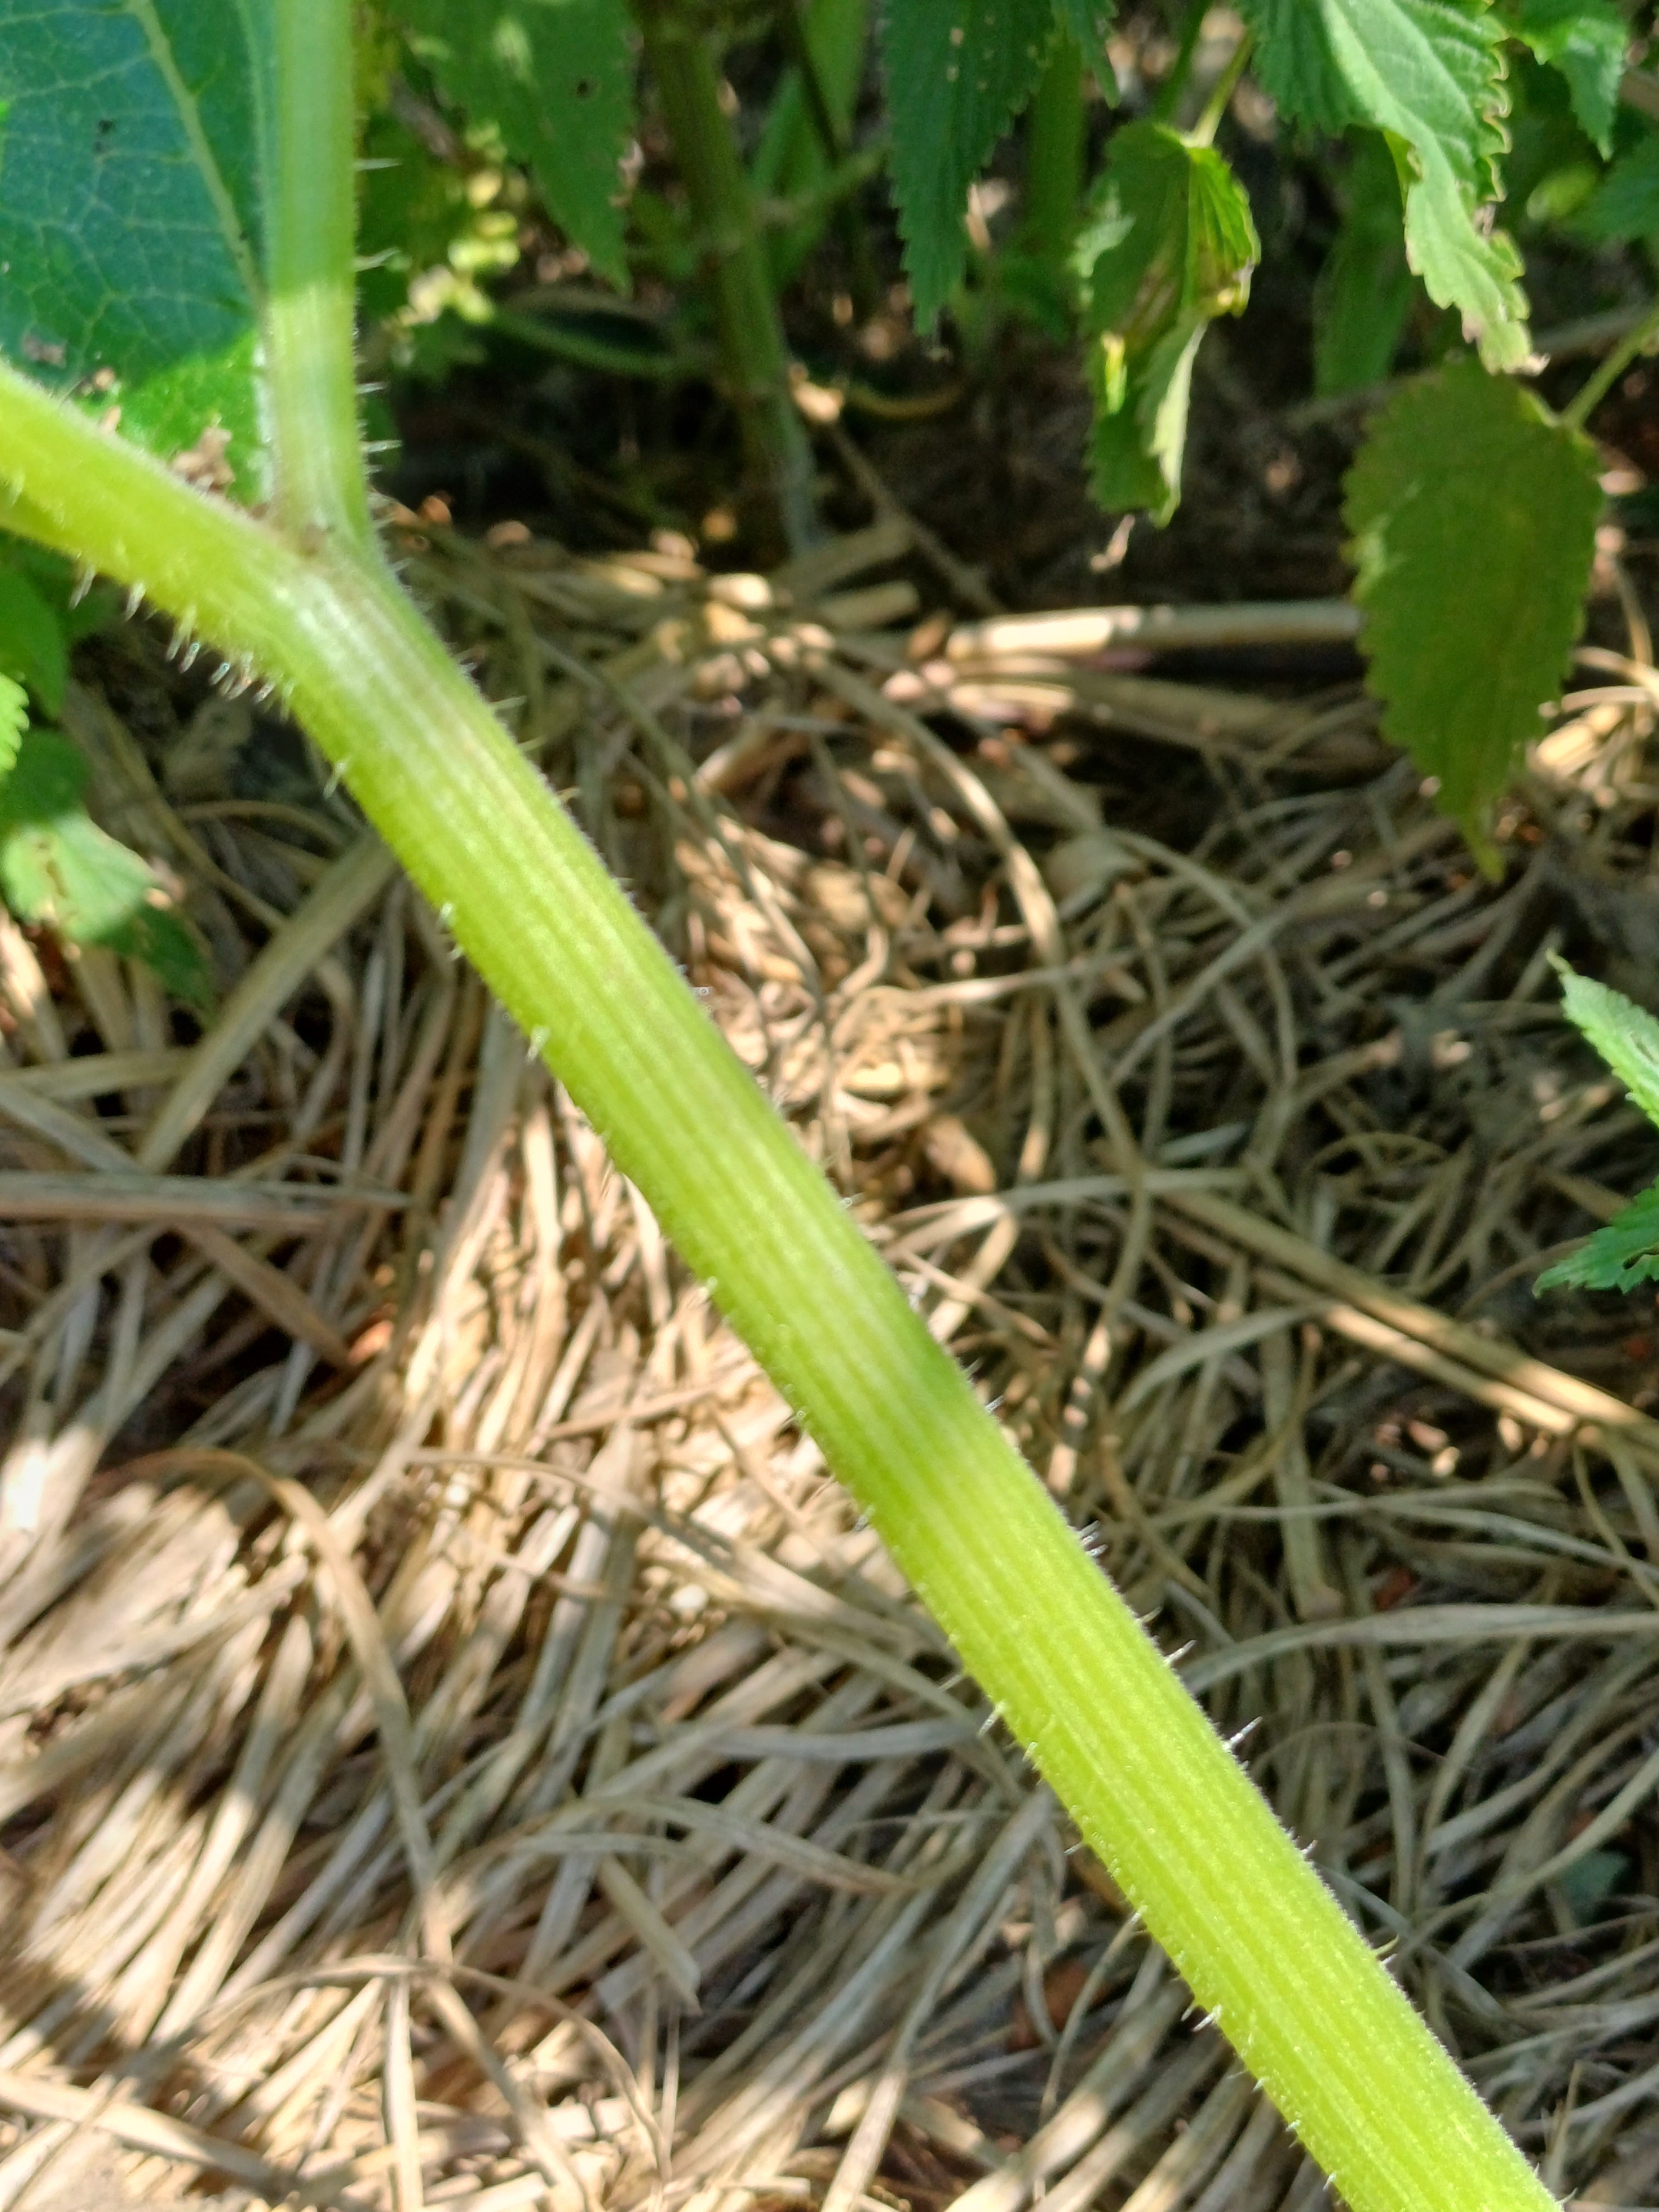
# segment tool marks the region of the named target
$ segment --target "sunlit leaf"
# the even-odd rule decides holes
[[[1659,1019],[1613,988],[1576,972],[1558,957],[1553,962],[1562,980],[1564,1012],[1629,1092],[1632,1101],[1659,1127]]]
[[[1405,234],[1408,258],[1437,305],[1457,307],[1490,367],[1516,367],[1530,350],[1520,258],[1511,241],[1479,220],[1482,210],[1500,197],[1498,162],[1505,148],[1503,24],[1482,0],[1241,0],[1242,12],[1256,34],[1255,71],[1284,113],[1328,135],[1360,125],[1385,133],[1399,165],[1405,194]]]
[[[255,329],[259,301],[258,127],[265,58],[249,50],[264,19],[259,7],[204,7],[197,0],[149,0],[144,8],[109,6],[106,0],[0,0],[0,99],[5,102],[4,187],[0,196],[0,349],[48,382],[79,387],[93,404],[119,408],[122,428],[172,454],[195,447],[204,430],[222,430],[239,495],[257,500],[266,490],[252,428],[257,418]]]
[[[1110,139],[1107,167],[1073,254],[1089,338],[1088,367],[1096,409],[1090,451],[1093,495],[1108,509],[1145,507],[1163,522],[1178,503],[1192,367],[1204,331],[1217,315],[1243,312],[1259,246],[1247,199],[1222,157],[1160,125],[1145,122],[1125,126]]]
[[[624,0],[397,0],[393,12],[406,26],[444,94],[477,126],[495,126],[507,156],[529,167],[550,212],[600,273],[622,288],[628,284],[619,165],[634,126],[634,64]]]

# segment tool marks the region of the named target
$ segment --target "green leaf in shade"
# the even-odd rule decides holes
[[[1552,418],[1527,391],[1468,359],[1408,385],[1378,414],[1346,479],[1345,507],[1371,690],[1384,702],[1384,731],[1439,782],[1439,805],[1457,821],[1484,868],[1496,869],[1486,822],[1526,741],[1541,733],[1540,709],[1556,698],[1580,624],[1601,503],[1596,454],[1588,439]]]
[[[1055,18],[1075,40],[1108,101],[1115,106],[1118,95],[1117,82],[1106,43],[1115,18],[1115,6],[1096,0],[1054,0]]]
[[[149,964],[174,996],[204,1008],[210,1001],[209,970],[202,948],[147,863],[93,823],[83,805],[86,764],[76,748],[55,731],[31,728],[23,732],[10,773],[0,785],[0,889],[12,911],[27,922],[48,924],[70,942],[99,945]]]
[[[1343,181],[1344,220],[1317,278],[1314,298],[1315,391],[1321,398],[1364,389],[1388,377],[1418,287],[1407,262],[1401,225],[1402,210],[1397,173],[1387,141],[1376,132],[1357,133],[1352,158]]]
[[[49,713],[56,713],[61,708],[67,677],[67,643],[58,616],[30,575],[22,568],[0,564],[0,677],[27,685]]]
[[[1645,239],[1659,234],[1659,136],[1650,136],[1613,161],[1593,194],[1575,216],[1572,228],[1581,235],[1598,242]]]
[[[1534,1285],[1534,1292],[1559,1288],[1629,1291],[1649,1281],[1659,1281],[1659,1184],[1654,1185],[1564,1260],[1540,1273]]]
[[[529,168],[550,212],[602,276],[623,289],[628,283],[619,165],[634,127],[634,60],[624,0],[396,0],[395,10],[445,95],[477,127],[494,126],[507,156]]]
[[[1053,32],[1053,0],[887,0],[879,31],[892,137],[891,175],[916,321],[922,329],[930,328],[966,266],[965,211],[968,188],[1037,82]]]
[[[1520,256],[1506,235],[1483,229],[1476,216],[1502,194],[1497,166],[1506,144],[1502,24],[1483,0],[1241,0],[1243,14],[1256,36],[1255,71],[1281,111],[1316,131],[1331,135],[1358,125],[1385,133],[1401,173],[1407,258],[1437,305],[1456,307],[1491,368],[1516,367],[1529,352]]]
[[[1563,1011],[1627,1091],[1632,1101],[1655,1126],[1659,1127],[1659,1019],[1616,990],[1574,971],[1557,956],[1552,961],[1563,981]]]
[[[1510,30],[1541,63],[1555,67],[1566,82],[1574,112],[1582,129],[1605,157],[1610,153],[1612,129],[1632,29],[1613,0],[1516,0],[1505,12]]]
[[[1192,368],[1204,331],[1218,314],[1242,312],[1260,249],[1247,198],[1221,155],[1160,125],[1140,121],[1121,128],[1109,140],[1107,166],[1073,257],[1089,337],[1088,367],[1096,409],[1090,452],[1092,493],[1108,509],[1146,508],[1162,523],[1178,504]]]
[[[262,20],[259,8],[167,0],[112,7],[108,0],[0,0],[0,100],[6,104],[4,190],[0,198],[0,349],[49,383],[82,387],[98,406],[119,405],[123,427],[146,442],[159,434],[165,457],[195,446],[205,428],[230,432],[228,461],[242,496],[258,500],[266,490],[258,442],[248,434],[256,418],[254,331],[259,295],[258,152],[265,64],[247,45]]]
[[[23,736],[28,726],[27,696],[21,684],[0,673],[0,782],[3,781],[15,763]]]

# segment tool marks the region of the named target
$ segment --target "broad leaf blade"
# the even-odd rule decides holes
[[[1242,0],[1243,11],[1257,38],[1255,71],[1282,111],[1317,131],[1333,134],[1356,125],[1382,131],[1395,149],[1405,189],[1405,234],[1409,259],[1437,304],[1457,307],[1490,367],[1516,367],[1529,349],[1519,255],[1502,233],[1485,233],[1475,218],[1500,193],[1498,162],[1505,147],[1503,27],[1482,0]]]
[[[82,802],[86,764],[72,745],[55,732],[30,728],[22,733],[11,772],[0,785],[0,890],[15,914],[26,921],[48,924],[70,942],[99,945],[149,964],[173,994],[199,1007],[210,1001],[209,973],[204,952],[145,861],[94,823]]]
[[[0,349],[49,382],[94,386],[88,396],[121,409],[122,428],[171,458],[216,428],[229,434],[223,458],[242,496],[262,497],[253,338],[259,295],[258,158],[265,65],[246,44],[259,9],[167,0],[112,8],[106,0],[0,0],[0,106],[7,109],[0,206]]]
[[[634,125],[633,58],[623,0],[398,0],[397,9],[447,100],[464,111],[474,126],[495,126],[507,157],[529,167],[550,213],[601,275],[625,290],[629,277],[620,193],[620,164]]]
[[[1557,957],[1553,962],[1563,981],[1563,1011],[1626,1088],[1646,1117],[1659,1127],[1659,1019],[1616,990],[1576,972]]]
[[[1160,125],[1137,122],[1113,134],[1107,167],[1073,255],[1091,347],[1088,364],[1096,410],[1091,447],[1091,489],[1108,508],[1146,507],[1164,522],[1178,503],[1192,368],[1205,329],[1220,313],[1243,312],[1259,247],[1247,199],[1222,157]]]
[[[1608,155],[1621,78],[1631,40],[1631,27],[1613,0],[1520,0],[1508,12],[1511,29],[1540,62],[1555,67],[1565,80],[1575,114],[1583,131],[1605,157]]]
[[[1540,706],[1555,698],[1578,629],[1601,503],[1595,450],[1582,435],[1552,420],[1528,392],[1468,360],[1407,386],[1376,418],[1347,479],[1345,513],[1357,574],[1354,596],[1367,612],[1362,646],[1370,660],[1369,685],[1385,703],[1384,731],[1440,782],[1439,805],[1458,821],[1485,866],[1492,864],[1486,823],[1524,744],[1541,733]]]
[[[1597,241],[1644,239],[1659,234],[1659,137],[1648,137],[1612,164],[1596,190],[1575,218],[1572,228],[1586,237]]]
[[[1054,22],[1052,0],[888,0],[879,34],[892,131],[892,180],[918,326],[930,328],[966,266],[965,206],[969,185],[1031,92],[1040,74]]]

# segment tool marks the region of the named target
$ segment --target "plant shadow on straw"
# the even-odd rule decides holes
[[[200,2176],[258,2202],[357,2205],[860,2204],[1311,2206],[1322,2187],[987,1712],[771,1389],[428,914],[270,731],[191,688],[140,629],[95,648],[69,711],[103,815],[177,872],[228,994],[198,1042],[139,969],[6,933],[0,1151],[13,1206],[0,1256],[9,1451],[0,1484],[0,1791],[5,1820],[0,2203],[26,2203],[94,2134],[119,2145],[140,2195]],[[1540,1260],[1651,1175],[1644,1133],[1558,1018],[1548,951],[1642,956],[1648,708],[1626,669],[1595,668],[1538,755],[1508,828],[1508,884],[1484,885],[1352,691],[1250,699],[1014,649],[992,626],[916,630],[900,525],[823,546],[770,580],[706,578],[678,554],[580,562],[510,532],[492,549],[409,519],[419,586],[775,1097],[1229,1734],[1294,1829],[1554,2185],[1632,2203],[1659,2169],[1643,2025],[1659,2004],[1659,1826],[1654,1822],[1655,1345],[1633,1307],[1530,1298]],[[1133,1130],[1146,1173],[1118,1172],[1114,1127]]]

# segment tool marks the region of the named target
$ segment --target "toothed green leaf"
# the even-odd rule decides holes
[[[1283,112],[1316,131],[1332,135],[1357,125],[1385,133],[1400,167],[1405,198],[1405,235],[1408,258],[1437,304],[1457,308],[1491,368],[1516,367],[1529,352],[1520,257],[1508,238],[1476,222],[1480,210],[1502,195],[1497,167],[1506,145],[1502,23],[1482,0],[1242,0],[1242,10],[1256,39],[1255,72]]]
[[[0,784],[0,889],[12,911],[27,922],[48,924],[70,942],[99,945],[148,963],[174,995],[204,1008],[211,998],[204,953],[147,863],[93,823],[82,800],[87,767],[76,748],[56,732],[31,728],[22,732],[10,774]]]
[[[634,123],[634,60],[623,0],[396,0],[395,9],[447,100],[464,111],[473,126],[495,126],[507,156],[528,167],[550,214],[602,275],[623,289],[628,283],[619,167]]]
[[[1088,367],[1096,409],[1090,451],[1092,491],[1103,507],[1146,507],[1162,523],[1178,504],[1192,367],[1205,330],[1219,313],[1243,312],[1259,247],[1247,199],[1222,157],[1162,125],[1143,122],[1125,126],[1110,138],[1106,170],[1073,252],[1090,343]]]
[[[1649,1188],[1612,1222],[1597,1230],[1580,1248],[1537,1277],[1534,1292],[1559,1288],[1629,1291],[1649,1281],[1659,1281],[1659,1183]]]
[[[1506,11],[1512,33],[1528,46],[1539,61],[1556,68],[1566,82],[1573,110],[1582,129],[1605,157],[1611,150],[1611,132],[1631,35],[1630,26],[1613,0],[1519,0]]]
[[[879,37],[891,126],[891,176],[917,325],[929,329],[966,268],[967,243],[964,220],[968,188],[1036,83],[1054,29],[1054,0],[887,0]]]
[[[1407,386],[1376,417],[1346,480],[1346,514],[1371,690],[1384,702],[1384,732],[1440,783],[1438,805],[1458,822],[1484,867],[1494,865],[1486,823],[1527,740],[1541,734],[1540,708],[1555,700],[1578,630],[1601,504],[1596,453],[1585,437],[1552,419],[1527,391],[1467,360]]]

